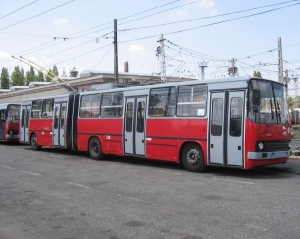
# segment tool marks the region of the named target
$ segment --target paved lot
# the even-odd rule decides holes
[[[271,168],[262,168],[248,171],[219,168],[211,168],[206,174],[197,174],[184,171],[179,165],[126,157],[110,157],[102,161],[93,161],[84,153],[50,149],[44,149],[38,152],[33,151],[27,146],[0,144],[0,239],[21,239],[50,238],[74,239],[107,238],[111,239],[124,238],[178,238],[182,239],[217,238],[294,238],[300,238],[300,176]]]

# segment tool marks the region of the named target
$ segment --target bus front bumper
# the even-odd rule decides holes
[[[14,139],[19,138],[19,134],[13,135],[15,134],[6,134],[6,139]]]
[[[287,150],[285,151],[267,152],[248,152],[248,159],[257,160],[275,159],[280,158],[286,158],[292,155],[292,151],[291,150]]]

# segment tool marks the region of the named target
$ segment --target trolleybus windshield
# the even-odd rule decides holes
[[[258,123],[277,124],[288,124],[288,110],[286,100],[286,94],[284,85],[276,82],[272,82],[258,79],[253,79],[248,83],[250,84],[248,97],[248,118],[253,121]]]

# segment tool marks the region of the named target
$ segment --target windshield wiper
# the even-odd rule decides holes
[[[273,110],[272,99],[270,98],[271,114],[272,118],[273,121],[274,119],[274,114]]]
[[[279,122],[281,122],[281,113],[279,103],[277,100],[276,114],[278,118]]]

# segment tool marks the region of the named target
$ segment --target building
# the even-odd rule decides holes
[[[85,90],[94,90],[105,89],[105,87],[118,87],[139,86],[153,84],[157,84],[161,83],[159,75],[149,74],[135,74],[124,72],[126,73],[119,73],[119,79],[116,83],[114,77],[114,72],[105,72],[91,71],[85,70],[76,77],[64,77],[63,79],[71,85],[79,88]],[[69,91],[62,87],[58,84],[51,82],[31,82],[29,86],[25,87],[13,87],[9,90],[0,90],[0,103],[20,103],[24,99],[40,97],[52,96],[65,94]],[[182,81],[197,80],[191,78],[171,77],[167,77],[167,82],[178,82]]]

